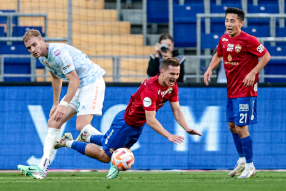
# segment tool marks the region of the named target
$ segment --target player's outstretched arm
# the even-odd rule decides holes
[[[173,135],[171,134],[165,129],[163,127],[155,117],[156,113],[156,111],[145,111],[146,119],[147,124],[155,131],[159,134],[165,137],[171,142],[176,143],[174,144],[182,143],[184,139],[184,138],[178,135]]]
[[[197,135],[202,136],[200,133],[193,129],[189,128],[186,121],[182,111],[181,110],[179,102],[170,102],[170,103],[173,113],[174,116],[179,125],[186,130],[186,132],[193,135]]]
[[[60,95],[62,87],[62,80],[52,72],[50,72],[52,77],[52,81],[53,93],[53,105],[51,110],[50,111],[49,117],[51,117],[56,110],[57,107],[59,103]]]
[[[218,55],[219,54],[215,53],[207,70],[204,75],[204,82],[208,87],[210,80],[211,82],[212,71],[220,62],[222,58],[222,56],[218,56]]]
[[[248,87],[252,87],[254,84],[255,80],[255,76],[261,69],[265,67],[265,66],[269,61],[271,57],[269,53],[270,52],[266,52],[261,58],[260,60],[253,70],[245,77],[243,83],[244,81],[244,86]]]

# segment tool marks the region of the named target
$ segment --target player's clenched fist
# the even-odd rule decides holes
[[[204,75],[204,83],[208,86],[211,79],[212,73],[212,71],[211,70],[207,70]]]

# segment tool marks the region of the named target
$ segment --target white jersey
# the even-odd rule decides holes
[[[60,43],[49,43],[48,50],[48,58],[44,57],[39,57],[39,61],[50,71],[62,79],[68,81],[65,75],[75,70],[80,80],[80,86],[78,87],[83,87],[90,84],[95,82],[98,77],[102,77],[106,72],[98,65],[92,62],[84,53],[77,49],[69,45]]]

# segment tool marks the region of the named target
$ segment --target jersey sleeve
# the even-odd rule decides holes
[[[149,111],[156,111],[156,101],[158,96],[154,91],[147,89],[145,89],[145,90],[141,92],[140,96],[143,107],[144,110]]]
[[[264,56],[265,53],[267,53],[267,49],[258,41],[256,37],[252,36],[249,36],[249,38],[247,44],[247,51],[255,55],[259,58],[263,56]]]
[[[178,102],[179,100],[178,94],[179,94],[178,88],[177,84],[175,87],[174,85],[174,90],[171,96],[169,101],[172,102]]]
[[[218,56],[223,56],[222,47],[222,37],[221,37],[217,46],[216,53],[217,51]]]
[[[72,58],[69,54],[67,50],[59,49],[55,49],[54,53],[54,57],[59,68],[61,69],[63,74],[65,75],[75,70],[75,67]]]

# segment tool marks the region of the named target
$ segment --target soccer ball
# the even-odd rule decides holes
[[[133,166],[134,162],[134,157],[133,152],[126,148],[120,148],[116,150],[115,150],[112,156],[111,160],[113,165],[117,170],[122,171],[128,170]]]

